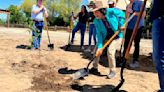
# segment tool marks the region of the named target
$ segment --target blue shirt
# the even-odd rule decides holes
[[[34,10],[38,10],[40,8],[36,5],[33,5],[32,7],[32,11],[31,16],[32,20],[43,21],[44,21],[44,16],[43,13],[44,15],[44,10],[41,10],[39,13],[35,14],[33,12]]]
[[[133,13],[134,12],[138,12],[139,13],[141,9],[142,3],[143,5],[143,1],[137,0],[135,0],[132,6]],[[134,29],[138,16],[134,16],[131,20],[132,21],[129,21],[127,28],[130,29]],[[144,26],[144,18],[141,18],[141,19],[139,23],[139,28],[143,26]],[[132,15],[132,14],[131,13],[131,15]]]

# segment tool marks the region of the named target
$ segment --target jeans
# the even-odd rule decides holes
[[[136,36],[134,40],[134,44],[135,48],[133,55],[133,61],[138,61],[140,48],[140,42],[143,30],[142,31],[143,27],[142,27],[138,29]],[[125,38],[124,47],[123,56],[125,56],[126,51],[128,47],[129,42],[131,38],[131,36],[133,32],[133,30],[131,29],[127,29],[126,31]]]
[[[164,19],[155,19],[153,22],[152,32],[153,44],[153,60],[155,64],[157,72],[158,72],[159,81],[161,90],[161,92],[164,92]]]
[[[44,25],[44,22],[35,22],[35,27],[39,29],[39,32],[37,32],[33,30],[32,33],[33,40],[32,45],[34,48],[39,48],[40,46],[42,34],[42,30]]]
[[[90,24],[89,27],[89,47],[91,46],[92,34],[93,36],[95,46],[96,44],[96,32],[95,25],[94,24]]]
[[[72,31],[72,37],[71,42],[73,43],[74,42],[75,34],[80,28],[81,36],[81,42],[80,46],[81,48],[84,44],[84,37],[86,28],[86,24],[85,24],[78,22],[74,29]]]

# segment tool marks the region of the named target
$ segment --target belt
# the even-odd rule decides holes
[[[32,20],[35,22],[43,22],[43,20]]]
[[[89,22],[89,24],[95,24],[93,22]]]

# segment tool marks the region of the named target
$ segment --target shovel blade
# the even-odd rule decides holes
[[[89,72],[86,68],[82,68],[84,69],[81,69],[74,74],[73,76],[73,80],[76,80],[89,74]]]
[[[48,48],[51,50],[55,49],[54,48],[54,44],[48,44]]]

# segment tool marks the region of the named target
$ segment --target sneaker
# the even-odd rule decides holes
[[[73,45],[73,42],[69,42],[69,45]]]
[[[94,73],[98,73],[98,69],[93,67],[89,70],[89,73],[96,74]]]
[[[84,52],[88,53],[92,51],[91,50],[90,48],[86,48],[88,49],[84,50]]]
[[[108,76],[107,74],[107,76],[110,80],[111,79],[115,77],[116,76],[116,72],[115,71],[111,71]]]
[[[137,61],[135,61],[130,64],[129,65],[130,68],[138,68],[139,66],[139,62]]]
[[[83,45],[82,47],[79,48],[82,50],[84,50],[85,49]]]

